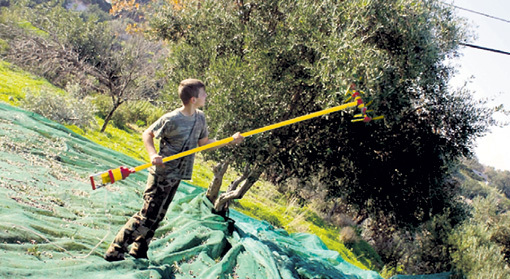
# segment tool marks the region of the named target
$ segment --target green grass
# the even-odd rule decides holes
[[[42,88],[50,88],[54,90],[61,90],[52,85],[46,80],[26,72],[4,61],[0,60],[0,101],[8,103],[12,105],[18,106],[20,101],[25,97],[26,90],[38,91]]]
[[[108,126],[104,133],[99,132],[104,121],[103,119],[96,117],[96,123],[89,129],[82,129],[73,125],[67,125],[66,127],[76,133],[83,136],[96,143],[127,155],[133,158],[146,162],[148,161],[148,156],[143,145],[141,133],[136,130],[125,130],[119,129],[111,125]]]
[[[347,261],[363,269],[376,269],[376,265],[380,265],[380,258],[368,244],[362,241],[348,248],[338,240],[340,228],[334,227],[328,224],[309,208],[297,206],[282,195],[268,182],[258,181],[242,199],[235,202],[233,208],[249,216],[266,221],[277,227],[282,228],[290,233],[303,232],[315,234],[326,244],[329,249],[336,251]],[[90,128],[85,130],[74,126],[66,126],[71,130],[101,145],[125,154],[133,158],[146,162],[149,160],[141,138],[141,129],[137,128],[122,130],[109,125],[105,132],[100,134],[99,129],[103,123],[102,119],[96,118],[97,123]],[[16,106],[25,97],[24,90],[37,90],[41,87],[59,89],[50,84],[45,80],[25,72],[7,63],[0,60],[0,100]],[[214,162],[204,160],[202,154],[197,154],[192,180],[192,184],[202,187],[207,188],[213,177],[212,169]],[[222,190],[225,190],[229,183],[237,177],[237,173],[233,170],[229,170],[225,176]]]

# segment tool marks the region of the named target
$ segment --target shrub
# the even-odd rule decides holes
[[[336,226],[340,227],[355,226],[356,224],[352,219],[351,217],[346,214],[341,213],[339,214],[335,214],[332,218],[331,222]]]
[[[397,274],[428,274],[439,273],[452,270],[453,266],[451,252],[454,245],[448,240],[453,231],[455,231],[458,225],[465,217],[465,211],[462,204],[455,203],[456,207],[449,208],[441,214],[437,214],[430,220],[415,228],[399,228],[390,222],[391,218],[382,214],[377,218],[373,219],[369,218],[362,223],[363,227],[363,231],[362,236],[364,240],[368,241],[380,256],[385,265],[383,274],[388,277]]]
[[[154,122],[166,112],[161,108],[157,107],[151,103],[147,101],[134,101],[136,102],[131,102],[126,105],[123,109],[127,110],[126,116],[126,120],[130,123],[137,123],[148,125],[152,124]]]
[[[25,93],[25,97],[21,102],[21,106],[26,109],[42,115],[47,118],[60,123],[75,125],[81,127],[81,128],[89,126],[92,120],[93,120],[94,110],[88,98],[83,99],[79,99],[71,95],[72,94],[67,95],[56,90],[51,90],[43,87],[39,91],[31,90],[27,90]]]
[[[108,96],[104,95],[98,95],[93,97],[92,103],[93,103],[96,109],[96,115],[103,119],[106,118],[106,117],[111,106],[111,100]]]
[[[4,54],[8,49],[8,43],[4,40],[0,39],[0,55],[4,55]]]
[[[507,240],[510,232],[505,228],[510,222],[508,214],[497,214],[500,210],[498,201],[499,197],[492,194],[486,198],[480,197],[473,199],[473,216],[452,233],[449,240],[453,247],[452,252],[453,262],[457,271],[463,276],[468,279],[475,278],[510,278],[510,269],[506,259],[508,251]]]
[[[339,235],[339,239],[342,243],[347,244],[353,244],[359,241],[359,238],[354,228],[350,226],[348,226],[342,228]]]

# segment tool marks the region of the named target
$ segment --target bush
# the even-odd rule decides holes
[[[359,238],[357,234],[355,229],[353,227],[347,226],[349,227],[343,227],[340,232],[339,239],[342,243],[347,244],[353,244],[359,241]]]
[[[120,108],[127,111],[126,116],[126,120],[130,123],[138,123],[143,125],[136,125],[141,126],[149,125],[154,122],[166,112],[163,109],[155,106],[147,101],[138,101],[134,102],[130,102],[127,106]]]
[[[466,213],[462,203],[455,203],[457,206],[446,209],[442,214],[436,215],[430,220],[415,228],[399,228],[390,222],[391,218],[381,214],[377,219],[368,219],[363,222],[363,229],[362,236],[364,240],[368,241],[380,256],[385,265],[383,274],[388,277],[397,274],[428,274],[439,273],[452,270],[452,261],[451,250],[455,246],[448,241],[450,234],[455,231],[459,223],[464,220]]]
[[[81,99],[75,97],[70,94],[68,95],[58,91],[45,88],[43,88],[38,91],[28,90],[25,93],[25,97],[21,102],[21,106],[26,109],[42,115],[47,118],[60,123],[75,125],[82,128],[89,126],[94,117],[94,110],[89,98]]]
[[[506,228],[510,223],[510,219],[508,214],[497,214],[500,212],[499,203],[499,197],[495,195],[491,195],[486,198],[479,197],[473,200],[473,216],[452,233],[449,240],[453,247],[452,252],[453,262],[457,271],[467,279],[484,278],[510,278],[510,270],[508,262],[508,240],[510,232]]]
[[[7,51],[9,47],[7,42],[4,40],[0,39],[0,55],[2,55],[3,56]]]
[[[490,187],[485,186],[484,188],[484,185],[480,182],[476,180],[471,179],[467,178],[462,184],[459,190],[459,194],[469,199],[472,199],[478,196],[485,197],[486,197],[492,192]]]

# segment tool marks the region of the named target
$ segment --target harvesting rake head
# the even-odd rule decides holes
[[[360,110],[361,113],[354,115],[354,119],[351,120],[351,122],[358,122],[362,121],[367,123],[373,120],[379,120],[384,118],[384,116],[377,116],[373,117],[368,114],[373,112],[373,110],[368,110],[368,106],[373,102],[371,101],[369,102],[365,104],[365,103],[362,97],[365,93],[362,91],[356,90],[356,88],[355,84],[351,84],[349,88],[347,90],[345,94],[347,97],[346,102],[349,102],[353,100],[357,102],[357,106]]]

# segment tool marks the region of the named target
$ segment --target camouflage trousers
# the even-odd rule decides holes
[[[146,188],[144,194],[144,203],[142,209],[131,217],[125,225],[121,229],[116,236],[105,255],[105,259],[110,260],[120,260],[124,259],[124,253],[128,251],[129,245],[133,244],[129,254],[137,258],[147,258],[147,252],[150,242],[154,235],[155,231],[165,216],[168,208],[175,195],[180,182],[178,179],[170,179],[165,176],[149,173]]]

